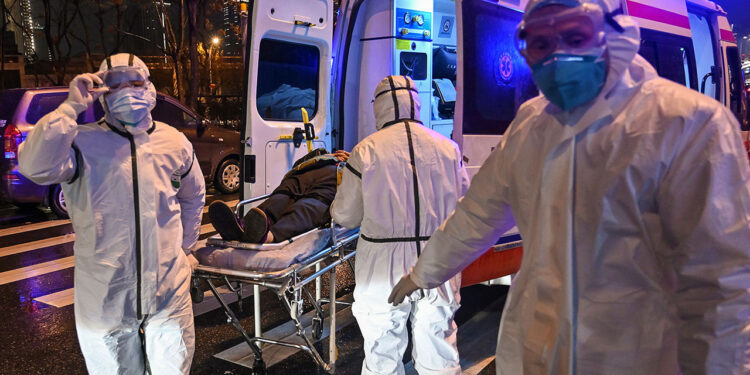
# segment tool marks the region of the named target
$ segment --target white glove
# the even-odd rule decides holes
[[[187,259],[191,270],[191,273],[195,271],[195,270],[199,264],[198,260],[195,257],[192,253],[191,253],[187,255]]]
[[[103,85],[103,82],[101,78],[95,74],[89,73],[84,73],[75,77],[70,83],[68,96],[65,102],[73,108],[77,114],[84,112],[91,104],[103,94],[109,90],[107,87],[94,88],[94,84]]]

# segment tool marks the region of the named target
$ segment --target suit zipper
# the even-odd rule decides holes
[[[136,271],[137,279],[136,283],[137,293],[137,303],[136,307],[138,320],[141,320],[143,316],[142,311],[141,291],[142,287],[142,255],[140,215],[137,160],[136,145],[132,135],[128,134],[127,137],[130,142],[131,154],[131,164],[133,181],[134,206],[136,241]]]

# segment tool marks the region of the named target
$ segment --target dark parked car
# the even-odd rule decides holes
[[[2,176],[0,187],[5,198],[19,206],[29,206],[42,203],[48,206],[59,216],[67,216],[64,198],[59,185],[43,186],[35,184],[20,174],[17,169],[17,153],[19,145],[40,118],[58,107],[67,97],[68,87],[13,89],[0,91],[0,131],[3,135],[3,157],[0,163],[0,172]],[[239,189],[239,171],[240,135],[238,131],[220,127],[215,124],[201,118],[196,113],[173,98],[159,93],[156,106],[152,112],[153,119],[173,126],[185,134],[194,146],[198,161],[208,183],[213,183],[218,190],[225,193],[233,193]],[[93,122],[104,116],[100,103],[96,102],[77,118],[79,124]]]

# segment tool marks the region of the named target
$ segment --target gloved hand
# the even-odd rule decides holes
[[[405,298],[410,295],[419,288],[412,280],[408,274],[403,276],[399,282],[395,285],[388,299],[388,303],[391,303],[395,306],[402,303]]]
[[[95,74],[89,73],[84,73],[75,77],[70,83],[68,96],[65,102],[73,108],[77,114],[84,112],[91,104],[103,94],[109,90],[107,87],[94,88],[94,84],[103,85],[103,82],[101,78]]]
[[[199,264],[198,260],[195,257],[192,253],[191,253],[187,255],[187,259],[190,266],[191,272],[191,273],[195,271],[195,270]]]

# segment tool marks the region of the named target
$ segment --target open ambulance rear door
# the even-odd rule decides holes
[[[334,21],[332,0],[255,0],[249,8],[246,48],[245,100],[242,131],[243,149],[240,199],[247,199],[272,192],[292,165],[295,160],[305,155],[308,151],[304,141],[295,143],[293,135],[305,130],[301,108],[305,108],[314,129],[315,139],[312,147],[330,147],[328,122],[332,35]]]
[[[741,123],[746,124],[747,120],[739,57],[736,43],[724,11],[713,2],[706,0],[625,0],[623,4],[625,12],[635,19],[641,27],[641,47],[640,54],[650,62],[661,76],[699,91],[721,102],[733,111]]]
[[[747,93],[744,88],[745,79],[743,73],[738,45],[726,15],[719,14],[717,17],[717,22],[719,29],[720,43],[724,64],[724,68],[727,73],[723,76],[725,87],[724,104],[728,106],[737,117],[741,124],[746,137],[749,123],[748,122]]]

